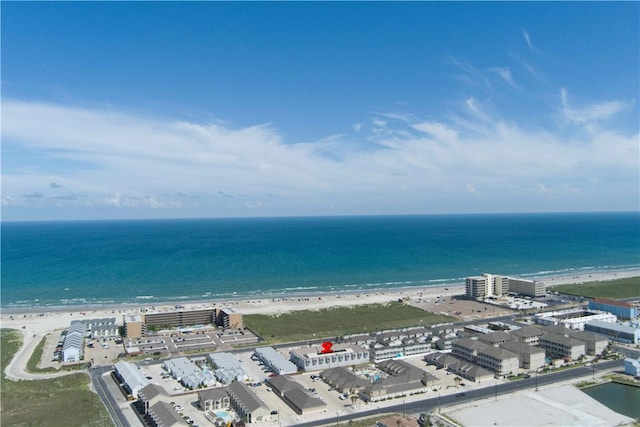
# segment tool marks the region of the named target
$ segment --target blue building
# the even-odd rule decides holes
[[[628,358],[624,360],[624,372],[635,377],[640,377],[640,359],[636,359]]]
[[[631,344],[636,344],[640,343],[640,328],[632,326],[627,326],[614,323],[602,322],[603,321],[594,320],[586,323],[584,327],[585,331],[589,331],[605,335],[611,340]]]
[[[633,305],[627,302],[603,299],[595,299],[589,301],[589,309],[596,310],[604,311],[615,315],[620,318],[627,319],[632,319],[638,317],[638,309]]]

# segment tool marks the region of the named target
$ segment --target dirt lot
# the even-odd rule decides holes
[[[461,296],[444,296],[441,298],[433,298],[429,299],[415,298],[408,302],[411,305],[431,312],[445,314],[457,317],[462,320],[474,320],[507,315],[516,313],[516,311],[511,309],[498,307],[493,305],[466,299]]]

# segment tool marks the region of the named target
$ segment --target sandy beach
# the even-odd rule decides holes
[[[266,314],[302,310],[376,303],[384,303],[404,298],[420,297],[426,299],[438,296],[447,297],[464,294],[464,283],[442,286],[411,288],[392,288],[385,290],[372,290],[368,292],[319,294],[307,295],[293,295],[285,297],[255,299],[213,300],[172,303],[157,303],[153,311],[174,310],[177,303],[187,309],[218,307],[231,307],[243,314]],[[30,332],[29,337],[33,335],[42,336],[55,330],[67,327],[72,320],[108,317],[115,317],[117,323],[122,323],[123,314],[137,314],[153,308],[148,303],[139,305],[88,307],[76,306],[71,307],[18,309],[3,310],[0,319],[0,327],[7,328],[23,329]],[[628,277],[640,276],[640,269],[600,272],[593,272],[560,276],[547,276],[539,279],[549,286],[562,284],[609,280]]]

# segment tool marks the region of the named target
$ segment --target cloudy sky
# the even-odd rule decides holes
[[[183,3],[6,2],[2,4],[2,220],[462,213],[499,212],[617,211],[639,209],[639,3],[410,2],[406,3]]]

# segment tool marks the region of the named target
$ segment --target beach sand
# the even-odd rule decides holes
[[[448,297],[465,294],[464,283],[442,286],[411,288],[390,288],[386,290],[373,290],[366,292],[315,294],[311,295],[293,295],[286,297],[227,300],[206,300],[194,302],[164,303],[155,304],[155,311],[174,310],[177,304],[187,309],[219,307],[232,307],[238,312],[244,314],[267,314],[312,309],[390,302],[405,298],[415,298],[430,299],[439,296]],[[111,317],[115,317],[118,324],[122,324],[123,314],[138,314],[146,310],[151,310],[151,305],[147,304],[137,305],[89,307],[76,306],[72,307],[17,309],[3,310],[0,316],[0,327],[7,328],[22,329],[29,332],[28,337],[35,335],[40,337],[55,330],[68,327],[72,320]],[[540,278],[547,286],[572,283],[608,280],[640,276],[640,269],[600,272],[594,272],[561,276],[551,276]]]

